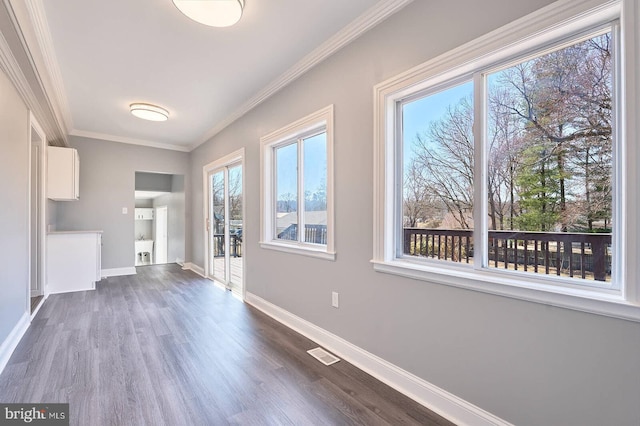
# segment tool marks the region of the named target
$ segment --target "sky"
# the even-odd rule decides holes
[[[326,149],[326,132],[304,140],[304,190],[309,191],[313,193],[323,185],[326,185],[326,168],[327,164]],[[276,154],[276,175],[277,173],[276,182],[277,199],[282,201],[284,193],[297,194],[298,189],[297,182],[297,167],[298,145],[294,143],[277,149]]]
[[[448,106],[457,104],[459,100],[471,94],[473,90],[472,81],[465,83],[425,97],[404,105],[403,110],[404,160],[406,165],[412,154],[412,143],[417,133],[423,134],[428,128],[430,123],[439,119],[446,113]],[[321,184],[326,183],[326,134],[321,134],[304,140],[304,179],[305,191],[313,192],[319,188]],[[277,199],[282,201],[284,194],[289,193],[294,195],[298,193],[297,166],[298,145],[294,143],[277,149],[276,154],[277,169],[276,184]]]
[[[449,106],[457,104],[460,99],[473,94],[473,85],[471,81],[459,85],[448,88],[440,92],[435,93],[406,104],[403,107],[403,160],[405,168],[413,154],[412,149],[412,143],[416,138],[416,134],[423,134],[428,130],[430,123],[441,119],[446,112]]]

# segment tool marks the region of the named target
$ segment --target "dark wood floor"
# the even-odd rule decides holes
[[[35,297],[31,297],[30,300],[31,314],[33,314],[33,313],[40,303],[43,298],[43,296],[33,296]]]
[[[305,352],[317,345],[190,272],[181,271],[177,265],[138,267],[138,275],[104,279],[95,291],[50,296],[38,313],[0,378],[0,402],[69,402],[71,425],[221,425],[226,424],[273,425],[375,425],[390,424],[451,425],[447,421],[381,383],[344,361],[325,367]]]

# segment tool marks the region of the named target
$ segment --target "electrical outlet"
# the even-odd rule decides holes
[[[128,213],[128,209],[127,207],[123,207],[122,210],[122,214],[126,215]]]
[[[332,306],[336,308],[340,307],[339,306],[339,293],[335,292],[332,292]]]

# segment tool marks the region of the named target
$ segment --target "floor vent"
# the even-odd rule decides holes
[[[318,360],[324,364],[328,366],[340,361],[340,359],[328,352],[322,348],[319,347],[317,348],[306,351],[311,355]]]

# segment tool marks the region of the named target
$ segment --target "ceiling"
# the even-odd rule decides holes
[[[234,27],[214,29],[192,21],[180,13],[170,0],[73,0],[57,1],[29,0],[41,22],[39,39],[40,48],[49,54],[48,66],[58,99],[59,111],[69,134],[188,151],[206,141],[227,125],[320,61],[393,13],[412,0],[246,0],[243,17]],[[135,118],[128,112],[128,105],[134,102],[146,102],[161,106],[171,113],[167,122],[149,122]]]
[[[138,200],[145,200],[154,199],[160,196],[168,194],[168,192],[156,191],[146,191],[136,190],[135,193],[135,199]]]

